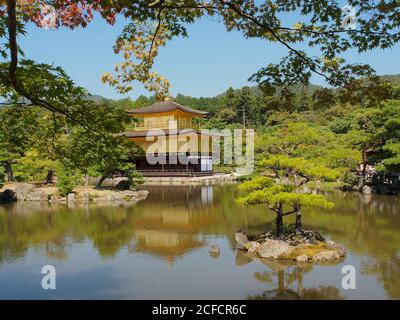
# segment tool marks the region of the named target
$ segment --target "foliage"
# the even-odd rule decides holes
[[[323,135],[320,129],[312,127],[304,123],[294,123],[272,129],[259,140],[261,153],[261,158],[258,164],[260,170],[272,177],[257,176],[241,185],[240,189],[247,191],[246,195],[239,198],[238,202],[245,205],[266,204],[268,208],[276,213],[276,232],[279,237],[283,231],[283,217],[292,214],[296,214],[296,230],[301,229],[301,207],[313,207],[330,208],[334,205],[325,199],[324,195],[307,193],[302,187],[312,181],[333,181],[340,177],[340,169],[326,166],[322,160],[314,155],[323,153],[327,142],[332,138],[331,134]]]
[[[4,168],[0,167],[0,189],[5,181],[6,175]]]
[[[67,145],[67,162],[75,168],[79,168],[83,172],[87,173],[90,171],[91,175],[101,177],[98,187],[100,187],[105,178],[109,177],[116,172],[121,172],[129,176],[134,168],[132,161],[135,151],[135,147],[133,143],[127,140],[125,136],[117,135],[90,135],[82,131],[78,130],[72,133]]]
[[[31,147],[35,140],[34,137],[37,132],[38,124],[36,110],[22,106],[15,106],[13,107],[5,107],[0,110],[0,165],[8,171],[8,179],[13,179],[12,165]]]
[[[74,188],[78,185],[79,185],[82,175],[77,171],[73,169],[67,167],[63,167],[63,168],[57,171],[57,184],[58,192],[59,192],[61,196],[66,196],[71,193],[73,192]]]
[[[328,85],[339,88],[341,99],[358,103],[362,100],[375,104],[386,94],[387,84],[374,76],[374,70],[368,65],[346,63],[342,56],[350,49],[356,50],[360,54],[373,49],[388,49],[400,40],[399,24],[399,7],[391,2],[373,6],[364,1],[350,1],[357,13],[357,30],[342,23],[348,18],[342,10],[342,4],[337,2],[326,2],[322,6],[319,0],[307,1],[279,1],[275,2],[250,0],[238,1],[210,0],[205,2],[200,0],[184,0],[177,3],[171,0],[137,1],[134,6],[128,1],[115,1],[81,0],[76,1],[56,0],[51,2],[56,19],[54,26],[49,25],[50,19],[46,17],[47,11],[43,10],[49,3],[44,0],[25,0],[23,1],[4,1],[0,8],[0,36],[6,40],[0,47],[0,51],[4,59],[10,59],[9,80],[2,74],[2,79],[8,91],[13,91],[35,103],[42,102],[41,107],[53,108],[53,101],[48,101],[52,93],[42,95],[43,101],[29,98],[36,93],[30,87],[31,80],[25,76],[30,69],[34,79],[42,72],[41,67],[28,60],[22,61],[22,69],[18,64],[18,56],[23,52],[18,48],[17,34],[26,34],[25,25],[33,23],[40,27],[57,27],[64,26],[72,29],[87,26],[92,20],[95,11],[112,26],[118,17],[123,16],[125,24],[115,42],[114,53],[123,55],[123,62],[115,67],[114,73],[105,73],[102,79],[124,93],[132,89],[131,81],[139,81],[159,99],[168,97],[169,82],[154,71],[153,67],[160,48],[176,37],[188,36],[187,25],[195,22],[206,16],[217,17],[226,27],[228,32],[234,30],[242,33],[245,38],[260,39],[271,45],[276,44],[281,45],[288,51],[278,64],[267,64],[249,78],[260,84],[265,92],[273,92],[280,88],[279,94],[290,102],[293,94],[287,89],[296,85],[308,85],[313,74],[323,78]],[[38,86],[39,92],[55,79],[50,78],[46,80],[42,77],[43,82]],[[243,117],[248,101],[244,104],[239,102]],[[293,24],[288,24],[295,13],[299,20]],[[296,48],[300,43],[308,50]],[[317,51],[317,56],[313,55],[307,50]]]
[[[59,167],[58,163],[52,160],[47,158],[43,155],[40,155],[37,150],[32,149],[24,153],[23,157],[18,158],[14,166],[14,177],[16,181],[45,181],[49,170],[53,170]]]
[[[204,127],[257,127],[261,133],[258,138],[257,153],[265,170],[275,173],[275,178],[296,185],[310,179],[329,179],[350,177],[361,163],[377,166],[386,172],[398,169],[398,132],[399,100],[385,101],[391,98],[398,98],[398,82],[391,77],[377,78],[369,65],[347,64],[342,57],[350,48],[360,53],[375,49],[386,49],[396,44],[400,38],[399,6],[391,2],[372,7],[368,1],[350,1],[357,11],[357,30],[344,27],[341,6],[339,2],[301,1],[261,1],[185,0],[177,2],[172,0],[136,1],[133,5],[130,1],[66,0],[52,1],[56,15],[56,25],[70,28],[87,27],[96,12],[111,25],[122,15],[125,24],[115,43],[114,52],[123,56],[123,62],[117,65],[112,73],[105,73],[102,79],[124,94],[132,89],[132,82],[140,82],[155,96],[148,98],[141,96],[135,102],[128,99],[117,101],[94,101],[83,88],[77,86],[62,68],[30,60],[18,45],[19,35],[28,35],[25,28],[30,22],[45,28],[49,23],[43,10],[48,0],[3,1],[0,7],[0,50],[3,60],[0,64],[0,95],[11,105],[0,112],[0,162],[8,177],[12,181],[15,167],[17,178],[25,180],[42,179],[45,169],[58,160],[63,166],[86,173],[94,173],[104,178],[118,171],[130,176],[133,170],[132,159],[139,150],[119,134],[129,127],[129,120],[122,110],[144,106],[170,97],[168,80],[156,73],[153,68],[160,49],[176,37],[188,36],[187,25],[207,16],[218,17],[229,31],[239,31],[247,38],[258,38],[269,44],[282,44],[288,52],[279,63],[266,65],[249,78],[260,87],[229,88],[223,95],[211,98],[195,98],[179,95],[175,99],[180,103],[208,111],[213,118]],[[330,87],[326,88],[311,85],[310,80],[313,75],[321,76]],[[294,25],[287,25],[294,13],[300,18]],[[303,51],[295,47],[300,44],[307,48]]]
[[[136,189],[139,185],[144,183],[144,178],[142,174],[140,172],[136,171],[131,171],[128,176],[130,183],[132,189]]]

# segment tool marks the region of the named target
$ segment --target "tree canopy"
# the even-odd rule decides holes
[[[62,0],[45,1],[21,0],[7,0],[0,8],[0,36],[7,41],[0,49],[6,62],[1,71],[1,77],[8,92],[12,90],[36,104],[61,112],[66,110],[58,105],[50,104],[51,90],[48,95],[41,91],[39,95],[35,95],[25,74],[48,75],[40,87],[46,87],[48,82],[54,81],[54,72],[61,72],[50,67],[34,63],[30,60],[17,60],[22,51],[17,42],[17,34],[25,34],[25,24],[34,23],[41,28],[49,25],[49,12],[55,15],[55,26],[73,28],[85,27],[93,20],[95,11],[112,26],[119,17],[124,17],[127,22],[115,43],[114,51],[123,56],[123,61],[115,67],[114,72],[106,72],[103,77],[103,81],[109,83],[122,93],[132,90],[132,81],[139,81],[161,100],[169,95],[169,82],[163,77],[154,72],[153,67],[159,48],[175,37],[188,36],[187,25],[195,22],[204,16],[217,16],[225,25],[228,32],[234,30],[242,33],[245,38],[257,38],[272,44],[278,44],[287,49],[287,53],[278,64],[269,64],[254,73],[250,78],[268,90],[278,87],[286,88],[296,84],[309,84],[311,76],[315,74],[325,79],[328,85],[339,88],[343,91],[342,97],[349,99],[361,92],[363,97],[373,88],[380,88],[384,84],[375,76],[372,68],[367,65],[346,63],[341,55],[351,49],[361,53],[375,49],[388,49],[400,40],[400,8],[397,1],[381,2],[378,6],[371,1],[352,0],[347,3],[355,9],[356,26],[349,26],[346,22],[347,16],[340,3],[329,1],[302,1],[206,0],[183,0],[178,2],[170,0],[142,0],[136,1],[116,0],[80,0],[76,1]],[[302,44],[311,49],[316,49],[319,54],[314,56],[304,50],[297,48],[298,44]],[[298,17],[298,22],[288,18],[294,14]],[[69,83],[63,83],[63,88],[70,89]],[[57,90],[65,91],[58,85]]]

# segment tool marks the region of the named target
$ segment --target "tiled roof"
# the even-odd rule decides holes
[[[131,110],[127,110],[128,113],[133,114],[150,114],[167,112],[174,111],[179,109],[183,112],[185,112],[202,116],[204,116],[208,114],[208,112],[198,110],[190,108],[190,107],[183,106],[173,101],[162,101],[164,102],[159,102],[147,107],[136,109]]]

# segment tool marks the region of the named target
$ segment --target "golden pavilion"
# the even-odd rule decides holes
[[[126,134],[128,139],[141,147],[146,155],[136,158],[136,169],[145,176],[190,176],[209,175],[213,174],[212,161],[211,135],[200,130],[199,119],[207,117],[208,112],[193,109],[179,104],[173,101],[165,101],[156,103],[151,106],[127,111],[130,115],[138,120],[135,124],[134,129]]]

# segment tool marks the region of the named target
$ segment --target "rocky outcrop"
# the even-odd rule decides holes
[[[286,234],[277,240],[273,234],[268,232],[258,236],[248,236],[242,232],[237,232],[235,235],[238,249],[248,254],[267,259],[276,259],[296,261],[298,263],[306,263],[308,262],[319,263],[338,260],[346,255],[346,249],[332,241],[326,240],[317,232],[310,230],[303,230],[289,234]]]
[[[39,202],[60,203],[67,203],[69,206],[75,203],[96,202],[121,202],[133,204],[147,197],[148,191],[146,190],[127,190],[105,189],[96,189],[92,187],[77,187],[74,192],[69,194],[65,197],[59,195],[56,187],[52,186],[37,186],[32,184],[22,183],[15,183],[6,186],[10,188],[8,190],[0,191],[0,203],[14,201]]]
[[[315,231],[311,230],[305,230],[304,229],[294,232],[287,233],[282,235],[279,239],[293,246],[301,244],[316,244],[325,241],[324,237],[319,233]],[[271,232],[266,232],[266,233],[259,235],[255,237],[256,241],[261,242],[265,241],[269,239],[275,239],[275,234]]]

